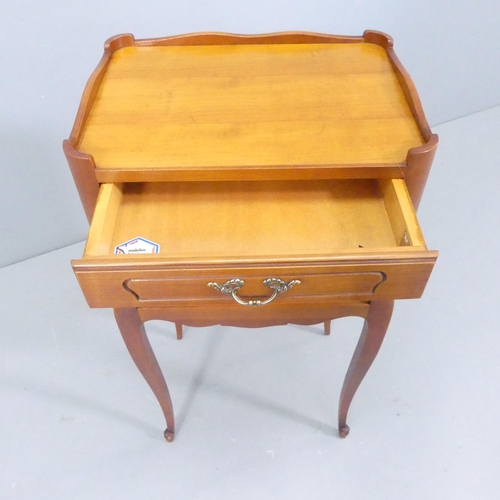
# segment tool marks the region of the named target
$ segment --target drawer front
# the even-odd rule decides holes
[[[417,298],[422,294],[436,258],[433,252],[426,251],[417,257],[400,259],[381,259],[365,262],[345,262],[304,266],[294,265],[238,267],[215,269],[174,269],[166,265],[144,265],[139,262],[129,265],[116,266],[92,264],[88,261],[73,262],[73,266],[82,289],[91,307],[171,307],[193,306],[195,302],[201,305],[218,307],[224,304],[237,304],[231,293],[223,293],[210,283],[222,286],[229,280],[240,279],[243,283],[235,293],[242,302],[257,301],[264,302],[273,295],[273,289],[263,283],[267,278],[278,278],[286,283],[296,280],[300,281],[287,290],[280,293],[265,307],[270,307],[274,304],[308,304],[341,301],[362,301],[390,299]]]
[[[254,276],[244,279],[226,274],[215,274],[211,281],[201,277],[187,278],[131,278],[124,282],[125,289],[134,295],[139,302],[184,300],[227,300],[227,296],[232,298],[231,293],[218,291],[218,287],[236,279],[241,280],[240,287],[235,292],[240,299],[245,302],[258,299],[262,301],[273,294],[273,289],[263,284],[267,279],[278,276]],[[364,296],[373,294],[375,290],[385,279],[385,274],[378,272],[362,272],[342,273],[337,273],[298,275],[280,275],[279,279],[285,284],[293,284],[290,288],[276,296],[283,294],[283,298],[330,296]]]

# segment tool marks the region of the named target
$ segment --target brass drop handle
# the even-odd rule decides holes
[[[237,278],[229,280],[222,285],[215,282],[209,282],[207,286],[212,287],[224,294],[231,294],[234,300],[238,303],[245,306],[261,306],[266,305],[273,301],[279,294],[285,292],[297,284],[301,284],[301,280],[292,280],[287,283],[280,279],[272,277],[274,278],[268,278],[263,281],[263,284],[267,286],[273,290],[272,295],[267,299],[263,301],[255,300],[244,301],[237,295],[237,291],[244,286],[244,280]]]

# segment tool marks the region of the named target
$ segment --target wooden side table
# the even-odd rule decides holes
[[[344,382],[339,405],[339,435],[345,437],[350,430],[345,421],[351,400],[380,348],[391,317],[394,300],[421,296],[438,254],[427,249],[415,212],[420,200],[437,144],[437,135],[431,134],[413,83],[395,55],[390,36],[369,30],[359,38],[294,32],[252,36],[207,33],[136,41],[132,35],[121,35],[106,41],[104,56],[86,86],[72,133],[63,147],[91,227],[83,258],[71,263],[90,307],[113,307],[117,323],[130,354],[159,401],[166,420],[166,440],[174,439],[174,415],[168,389],[142,324],[154,318],[175,322],[179,340],[182,336],[182,325],[205,326],[214,324],[254,327],[292,323],[309,324],[324,323],[328,335],[330,320],[352,314],[366,320]]]

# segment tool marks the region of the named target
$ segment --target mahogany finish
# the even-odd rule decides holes
[[[330,335],[331,320],[347,316],[361,316],[365,323],[345,379],[339,403],[339,435],[344,438],[349,431],[346,421],[349,405],[382,344],[396,299],[421,297],[438,254],[426,246],[415,211],[421,199],[438,140],[428,126],[415,86],[394,52],[392,38],[381,32],[366,31],[361,38],[299,32],[247,35],[203,33],[137,41],[130,33],[107,40],[103,57],[87,83],[71,135],[62,145],[91,226],[83,258],[71,263],[90,307],[112,307],[129,353],[158,400],[166,419],[165,439],[173,441],[175,429],[171,397],[143,326],[148,319],[174,322],[177,340],[183,338],[183,326],[229,325],[246,327],[323,323],[325,335]],[[159,254],[115,255],[115,246],[139,236],[161,245]]]

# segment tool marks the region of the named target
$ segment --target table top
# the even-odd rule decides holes
[[[99,83],[94,84],[95,97],[82,123],[75,150],[92,155],[98,169],[135,169],[267,167],[293,166],[401,164],[405,159],[409,150],[425,143],[393,63],[382,46],[363,42],[359,43],[280,43],[173,46],[127,46],[113,52]]]

